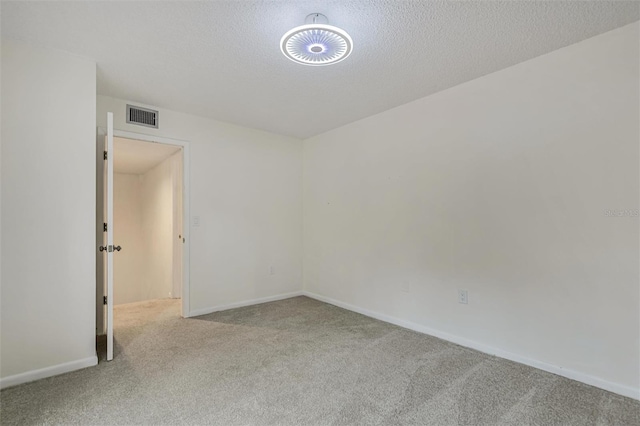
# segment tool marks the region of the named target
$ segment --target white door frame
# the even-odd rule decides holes
[[[157,136],[120,130],[114,128],[113,136],[117,137],[155,143],[159,143],[183,147],[183,165],[182,169],[183,195],[183,217],[182,234],[185,239],[183,246],[183,250],[182,267],[183,271],[182,290],[182,304],[181,315],[185,318],[190,317],[190,157],[189,142],[180,140]]]

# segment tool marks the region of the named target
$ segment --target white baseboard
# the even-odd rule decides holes
[[[429,335],[492,355],[536,368],[542,370],[631,398],[640,400],[640,390],[624,385],[612,382],[581,372],[557,366],[516,354],[471,340],[434,329],[415,323],[369,310],[308,291],[302,291],[303,295],[327,303],[373,318],[415,331]]]
[[[278,295],[254,299],[223,305],[212,307],[193,310],[190,311],[188,317],[194,317],[209,314],[215,312],[227,310],[242,307],[260,304],[270,302],[301,296],[303,295],[303,291],[297,291]]]
[[[0,389],[1,389],[37,380],[70,372],[88,367],[94,366],[98,364],[98,360],[97,356],[90,357],[65,363],[26,372],[6,377],[0,379]]]

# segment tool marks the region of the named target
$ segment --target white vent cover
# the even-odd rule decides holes
[[[140,107],[129,105],[127,105],[126,117],[127,117],[126,121],[127,123],[139,125],[154,128],[158,128],[158,111]]]

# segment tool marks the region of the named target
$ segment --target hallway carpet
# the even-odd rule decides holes
[[[304,297],[296,298],[185,319],[179,318],[180,300],[159,300],[118,306],[115,311],[116,359],[82,370],[1,391],[1,424],[106,424],[333,425],[640,425],[640,403],[636,401],[548,373],[468,349]]]

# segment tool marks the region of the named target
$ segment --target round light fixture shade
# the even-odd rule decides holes
[[[321,21],[327,22],[326,17],[320,14],[315,13],[307,16],[307,21],[311,20],[312,23],[303,25],[295,28],[285,33],[281,40],[280,45],[282,53],[288,58],[296,63],[313,66],[320,66],[333,64],[341,61],[345,59],[351,54],[353,47],[353,42],[350,36],[343,30],[337,27],[329,25],[325,23],[315,23]]]

